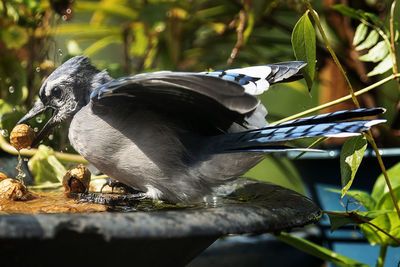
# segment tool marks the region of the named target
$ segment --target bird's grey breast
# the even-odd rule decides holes
[[[167,120],[155,112],[144,108],[120,103],[110,106],[98,107],[91,102],[80,110],[72,119],[69,134],[70,142],[79,153],[104,173],[112,177],[139,189],[145,190],[147,184],[153,184],[185,169],[184,163],[187,151],[176,134],[173,125]]]

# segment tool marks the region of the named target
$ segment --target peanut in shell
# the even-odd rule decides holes
[[[66,174],[64,175],[63,180],[63,184],[65,191],[65,193],[87,193],[89,189],[90,180],[91,178],[91,174],[88,168],[81,164],[79,165],[74,167],[68,170]]]
[[[11,145],[19,151],[20,150],[24,148],[29,148],[33,142],[35,138],[35,134],[33,129],[29,126],[25,124],[17,124],[13,129],[10,134],[10,141]]]

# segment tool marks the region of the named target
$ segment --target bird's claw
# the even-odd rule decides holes
[[[111,193],[115,192],[114,191],[114,188],[119,187],[117,188],[121,188],[125,191],[124,192],[132,194],[140,193],[140,191],[138,191],[127,185],[116,180],[110,179],[108,179],[102,186],[100,189],[100,193],[102,193],[103,189],[107,186],[111,187]]]

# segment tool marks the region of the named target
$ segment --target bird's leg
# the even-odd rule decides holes
[[[141,200],[146,198],[146,194],[142,192],[135,192],[137,193],[115,196],[107,196],[91,193],[69,193],[69,197],[79,200],[80,203],[89,203],[106,205],[110,206],[114,206],[131,205],[136,204]]]
[[[114,192],[114,188],[119,187],[117,188],[122,188],[126,193],[133,194],[140,193],[140,191],[136,190],[133,188],[125,184],[111,178],[109,178],[102,186],[100,189],[100,192],[101,194],[105,186],[107,186],[111,187],[112,191],[111,190],[112,194]]]

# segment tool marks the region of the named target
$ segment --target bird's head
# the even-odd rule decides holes
[[[38,144],[40,140],[44,138],[51,129],[58,124],[73,117],[79,110],[89,102],[89,97],[92,90],[96,87],[110,80],[107,72],[98,70],[90,64],[89,59],[85,56],[77,56],[68,60],[54,71],[43,83],[39,91],[39,97],[30,110],[21,119],[18,124],[24,123],[49,109],[52,109],[52,116],[45,125],[40,132],[32,145],[32,147]]]

